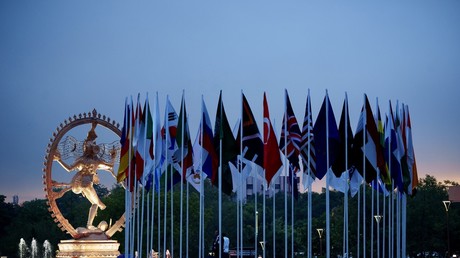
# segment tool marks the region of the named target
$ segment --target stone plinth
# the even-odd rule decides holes
[[[62,240],[58,245],[59,250],[55,258],[72,258],[76,257],[87,258],[116,258],[120,254],[118,250],[120,244],[115,240],[89,240],[86,239],[82,240]]]

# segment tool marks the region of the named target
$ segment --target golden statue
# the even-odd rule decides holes
[[[73,155],[78,155],[78,147],[77,149],[78,142],[73,137],[69,136],[60,145],[61,148],[58,147],[54,155],[54,160],[58,162],[63,168],[69,172],[76,170],[77,171],[70,183],[61,183],[53,182],[54,187],[65,187],[56,193],[55,191],[55,199],[61,197],[70,190],[76,194],[81,194],[88,199],[91,204],[88,217],[86,228],[90,230],[97,230],[97,227],[93,226],[93,222],[97,214],[98,208],[102,210],[106,209],[106,205],[102,202],[92,184],[99,184],[99,178],[96,170],[105,170],[111,173],[114,178],[116,178],[113,168],[117,154],[117,149],[115,144],[107,145],[109,144],[101,145],[96,144],[96,140],[97,136],[95,130],[97,123],[92,123],[92,126],[85,139],[82,145],[83,153],[75,158],[74,162],[70,165],[64,162],[61,156],[59,149],[65,149],[65,145],[70,145]],[[109,160],[104,159],[104,152],[109,154]],[[107,146],[112,146],[109,150],[101,150],[101,146],[107,148]]]

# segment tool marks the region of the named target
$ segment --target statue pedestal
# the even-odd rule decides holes
[[[58,245],[59,250],[55,258],[72,258],[76,257],[87,258],[115,258],[120,254],[118,250],[120,244],[115,240],[89,240],[86,239],[82,240],[62,240]]]

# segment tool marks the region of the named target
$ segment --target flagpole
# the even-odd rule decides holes
[[[345,94],[345,101],[346,105],[345,110],[345,167],[347,172],[346,176],[346,180],[344,198],[344,235],[343,251],[344,255],[346,253],[348,258],[349,256],[349,241],[348,236],[349,238],[348,227],[348,195],[349,179],[348,158],[348,130],[349,126],[348,121],[349,116],[348,111],[348,99],[346,91]]]
[[[160,195],[161,191],[160,184],[160,180],[158,180],[158,184],[157,201],[157,222],[158,240],[158,254],[160,254],[165,251],[163,250],[161,250],[161,229],[160,231],[161,225],[161,212],[160,214],[161,206],[161,197]],[[156,188],[154,188],[153,191],[156,191]]]
[[[402,256],[405,257],[406,257],[406,221],[407,215],[406,211],[407,201],[407,193],[405,194],[403,194],[402,201],[402,242]]]
[[[311,145],[313,140],[311,134],[311,130],[310,126],[312,123],[311,105],[310,98],[310,89],[308,89],[307,104],[307,140],[308,144],[307,148],[308,152],[307,161],[307,172],[308,176],[307,180],[308,195],[307,224],[307,236],[308,254],[308,258],[312,257],[312,238],[311,234],[312,228],[312,194],[311,190],[312,186],[312,182],[310,182],[311,178],[311,150]]]
[[[361,206],[361,191],[359,186],[358,189],[357,195],[358,193],[357,200],[358,204],[357,205],[357,239],[357,250],[356,248],[357,256],[359,258],[360,256],[360,246],[361,240],[359,235],[360,235],[361,214],[361,210],[360,212]],[[359,173],[356,169],[354,172],[355,173]]]
[[[386,197],[385,194],[381,197],[383,197],[382,203],[383,207],[383,212],[382,210],[383,218],[382,216],[383,220],[382,243],[382,249],[381,254],[382,252],[382,257],[385,257],[385,237],[386,219],[386,204],[385,204],[387,196]],[[391,175],[389,171],[388,170],[388,175]],[[385,187],[387,187],[386,184]]]
[[[394,195],[394,180],[392,180],[392,190],[390,194],[389,203],[389,238],[388,247],[389,251],[388,255],[391,257],[394,257],[394,201],[393,203]]]
[[[167,192],[168,178],[167,167],[168,153],[167,140],[169,136],[169,128],[167,128],[168,124],[167,121],[168,113],[166,109],[165,114],[165,123],[164,125],[166,138],[165,139],[165,161],[166,165],[164,173],[165,173],[164,194],[164,207],[163,218],[164,222],[163,229],[163,252],[164,258],[166,255],[166,240],[167,218]],[[156,114],[160,115],[159,114],[158,91],[156,94]],[[156,139],[154,144],[155,148],[158,148],[157,135],[157,134],[161,132],[157,132],[156,131],[154,139]],[[155,175],[153,176],[158,176],[159,178],[161,174],[161,170],[159,175],[157,175],[155,169]],[[155,155],[155,159],[156,159],[160,158]],[[155,119],[159,119],[159,117]],[[157,153],[156,150],[155,153]],[[161,127],[160,130],[161,131]]]
[[[189,222],[188,224],[189,218],[189,187],[187,171],[184,176],[186,187],[186,223],[187,221],[186,226],[185,232],[186,236],[185,247],[185,257],[187,257],[188,258],[189,254],[188,255],[189,245],[189,231],[188,233],[189,227]],[[188,145],[188,140],[190,139],[188,136],[187,141],[187,142],[184,141],[184,137],[183,140],[184,147],[186,145]],[[189,145],[188,148],[188,152],[192,152],[192,150]],[[184,111],[185,109],[185,100],[184,102]],[[189,120],[188,117],[186,117],[187,121]],[[184,124],[184,131],[185,129],[185,122]],[[183,159],[183,164],[185,163]],[[185,159],[185,157],[182,158]],[[185,118],[185,113],[184,116]]]
[[[262,242],[263,242],[262,250],[263,256],[261,257],[265,257],[265,246],[266,228],[266,193],[267,189],[266,184],[267,186],[266,182],[263,182],[263,218],[263,228],[262,226],[263,232],[263,238]]]
[[[287,177],[288,173],[287,169],[288,165],[287,158],[287,133],[286,135],[287,127],[287,107],[286,100],[287,102],[286,96],[285,94],[284,113],[284,137],[284,146],[285,150],[284,157],[284,230],[285,242],[284,240],[285,253],[284,251],[285,257],[288,257],[288,251],[287,230]]]
[[[379,225],[380,221],[378,221],[377,224],[377,258],[380,258],[380,227]],[[379,195],[380,195],[378,191],[377,192],[377,216],[380,216],[380,204]]]
[[[170,179],[171,183],[170,196],[170,206],[171,226],[170,224],[171,232],[170,230],[171,238],[170,237],[171,244],[171,257],[174,257],[174,217],[173,206],[174,202],[173,183],[173,168],[174,167],[170,166]],[[169,133],[169,123],[165,126],[167,126],[166,133],[167,137],[166,139],[168,140],[170,136]],[[169,105],[170,104],[169,99],[169,95],[167,95],[167,105]],[[166,171],[168,167],[168,159],[166,159]],[[169,148],[167,145],[166,150],[168,153]],[[168,122],[169,120],[169,114],[164,114],[168,116]]]
[[[326,172],[326,252],[327,252],[325,257],[330,258],[330,203],[329,184],[329,178],[330,176],[328,172]],[[326,92],[327,101],[326,110],[326,158],[327,156],[326,163],[326,167],[328,171],[329,169],[329,161],[330,163],[329,156],[329,117],[328,119],[329,113],[329,99],[327,89]]]
[[[184,98],[185,90],[183,90],[181,107],[181,111],[180,111],[182,115],[181,120],[182,118],[181,124],[182,122],[181,135],[181,173],[180,194],[180,220],[179,224],[180,228],[180,235],[179,239],[180,243],[179,242],[180,247],[179,248],[180,252],[179,257],[182,257],[183,253],[182,247],[183,237],[183,187],[185,178],[184,171],[185,173],[184,164],[184,136],[185,118],[184,111],[185,107],[185,103]]]
[[[371,258],[375,257],[374,256],[374,210],[375,209],[374,204],[374,197],[375,187],[379,187],[378,181],[380,177],[379,176],[379,168],[377,171],[377,176],[373,181],[374,186],[371,185],[371,212],[370,216],[371,222]],[[378,98],[376,98],[376,113],[379,109],[378,108]],[[376,149],[379,148],[377,141],[375,144],[376,145]],[[376,121],[377,127],[377,131],[378,129],[378,125]],[[374,115],[374,120],[376,120],[375,116]],[[378,197],[378,192],[377,195]]]
[[[132,255],[133,249],[132,245],[133,241],[133,236],[132,232],[133,224],[131,213],[135,211],[135,207],[132,203],[133,199],[133,195],[130,190],[129,197],[129,202],[130,200],[129,206],[130,210],[129,211],[129,226],[127,230],[129,238],[129,247],[128,245],[129,254]],[[132,149],[133,139],[133,127],[131,126],[130,135],[130,139],[131,139],[129,147],[129,161],[128,172],[128,189],[132,188],[131,187],[131,183],[132,163],[131,165],[132,159],[132,155],[133,147]],[[132,113],[133,115],[133,111],[132,109],[130,113],[131,119],[134,119]],[[133,104],[132,97],[131,95],[131,105],[133,109]],[[131,125],[134,121],[130,121]]]
[[[240,224],[240,219],[242,220],[242,203],[242,199],[237,198],[237,257],[240,257],[241,253],[240,250],[243,250],[239,247],[241,242],[242,245],[242,241],[240,242],[240,237],[242,238],[242,221]],[[242,155],[243,143],[243,134],[244,136],[243,129],[243,90],[241,90],[241,102],[240,118],[241,116],[240,125],[240,144],[239,142],[240,150],[239,148],[240,156],[240,160],[238,163],[238,170],[240,174],[241,175],[242,171],[243,153]],[[239,186],[240,190],[239,190],[237,195],[241,194],[242,196],[242,187],[243,183],[242,176],[240,179],[240,184]]]
[[[273,241],[273,257],[276,258],[276,239],[275,228],[276,230],[275,223],[275,196],[276,192],[274,186],[272,189],[273,193],[273,197],[272,195],[273,201],[273,205],[272,214],[273,212],[272,219],[272,223]],[[265,172],[264,174],[264,180],[265,178]]]
[[[258,196],[258,190],[257,192],[258,186],[258,181],[256,176],[254,179],[254,188],[253,186],[254,192],[254,204],[255,202],[254,215],[255,227],[256,229],[254,234],[255,234],[254,248],[255,252],[254,253],[254,257],[257,258],[257,239],[258,235],[257,228],[257,214],[258,206],[257,202]]]
[[[187,220],[186,227],[186,244],[185,257],[187,257],[189,256],[188,252],[189,248],[189,234],[188,230],[189,228],[188,224],[189,226],[188,220],[189,222],[189,183],[186,181],[186,217],[186,222]],[[191,151],[190,149],[189,151]]]
[[[129,208],[130,206],[130,200],[129,191],[130,183],[129,178],[131,158],[130,156],[131,152],[131,142],[129,142],[128,151],[128,169],[125,173],[126,177],[125,182],[126,180],[125,199],[125,212],[126,216],[125,229],[125,257],[127,257],[129,252],[129,227],[130,215],[131,209]],[[129,104],[126,104],[127,100],[127,97],[125,100],[125,109],[126,119],[125,123],[127,128],[131,129],[130,120],[130,115],[131,117],[129,106]],[[132,138],[130,137],[131,131],[132,130],[129,130],[128,134],[130,135],[126,137]]]
[[[174,214],[173,209],[174,205],[174,201],[173,182],[173,175],[174,171],[172,166],[170,166],[170,179],[171,183],[170,196],[170,207],[171,225],[170,224],[171,232],[170,230],[171,237],[170,239],[171,243],[171,257],[175,257],[174,254]]]
[[[366,258],[366,183],[367,185],[366,176],[366,162],[365,164],[366,156],[366,145],[367,125],[367,118],[366,95],[364,95],[364,106],[365,104],[364,112],[363,121],[364,119],[363,128],[363,175],[365,183],[363,185],[363,257]]]
[[[160,184],[160,180],[158,180],[158,192],[157,196],[158,208],[157,207],[158,215],[158,222],[157,226],[158,234],[158,254],[161,254],[161,229],[160,231],[161,226],[160,213],[161,207],[160,202],[161,204],[161,197],[160,195],[161,191]],[[158,134],[157,130],[159,129],[157,128],[156,132],[154,137],[152,134],[152,140],[154,143],[154,153],[156,153],[156,148],[158,148],[157,134]],[[159,117],[158,93],[159,92],[156,92],[156,101],[155,116],[157,120]],[[153,179],[155,179],[155,177],[159,177],[159,175],[156,175],[156,161],[155,159],[160,159],[160,157],[154,157],[154,158],[155,162],[152,161],[153,171],[154,172]],[[155,191],[157,187],[151,189],[151,190]],[[153,130],[153,126],[152,124],[152,128]],[[152,123],[153,125],[153,120]],[[160,173],[161,175],[161,170]]]
[[[203,167],[203,146],[200,149],[200,170],[199,170],[201,174],[200,177],[200,204],[199,202],[200,207],[199,220],[200,220],[199,225],[199,248],[198,253],[200,258],[202,257],[202,246],[203,242],[202,241],[203,231],[202,227],[203,227],[202,223],[202,219],[203,213],[202,215],[203,205],[203,181],[202,177]],[[200,140],[201,144],[204,145],[203,142],[204,122],[204,117],[203,112],[204,114],[203,105],[204,102],[203,95],[201,95],[202,102],[201,109],[201,122],[199,130],[200,130]]]
[[[218,201],[219,223],[219,233],[218,231],[219,237],[219,248],[218,254],[219,252],[219,257],[222,257],[222,245],[220,244],[222,241],[222,149],[223,127],[223,102],[221,98],[220,105],[220,119],[221,119],[220,123],[219,144],[219,161],[218,182]],[[220,96],[222,96],[222,91],[220,91]]]
[[[143,241],[144,218],[144,214],[145,202],[144,203],[145,195],[145,183],[144,181],[142,188],[142,201],[141,222],[139,246],[139,257],[142,257]],[[144,141],[143,152],[144,159],[143,160],[143,168],[145,171],[146,161],[146,157],[147,157],[146,153],[147,133],[148,123],[147,119],[144,119],[144,133],[143,137]],[[146,95],[146,102],[144,106],[144,113],[145,117],[147,117],[146,113],[149,108],[148,99],[148,92]]]
[[[152,188],[152,200],[151,205],[152,205],[151,224],[150,232],[151,236],[150,241],[151,241],[150,246],[150,251],[151,253],[154,249],[153,241],[154,237],[154,225],[155,201],[155,190],[156,189]]]
[[[133,220],[132,235],[133,239],[132,244],[132,248],[136,254],[137,251],[138,253],[139,247],[139,211],[139,200],[137,176],[137,169],[135,165],[134,168],[134,192],[133,190],[135,208],[133,211]],[[134,147],[133,151],[136,159],[136,155],[137,157],[138,141],[139,136],[138,134],[140,125],[139,121],[140,109],[139,103],[140,99],[140,94],[138,92],[137,104],[136,104],[135,127],[135,132],[134,138],[135,136]],[[137,244],[135,250],[135,243],[137,239]],[[136,235],[137,232],[137,237]]]
[[[203,145],[201,149],[201,156],[200,154],[201,159],[200,166],[201,164],[200,187],[200,233],[199,256],[200,258],[205,256],[204,243],[204,188],[203,167],[203,149],[204,145],[203,141],[204,127],[204,117],[202,117],[203,121],[203,123],[200,128],[201,132],[201,142]],[[202,94],[202,100],[204,104],[203,96]],[[202,112],[203,115],[203,110]],[[202,108],[203,109],[203,105]]]
[[[372,186],[371,189],[371,212],[370,216],[371,222],[371,247],[370,249],[371,253],[371,258],[374,258],[373,252],[374,250],[374,222],[373,224],[374,218],[373,216],[374,212],[374,187],[376,186],[378,187],[376,180],[378,180],[378,176],[374,181],[375,186]]]

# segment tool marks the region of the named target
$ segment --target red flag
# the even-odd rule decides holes
[[[263,113],[264,117],[264,163],[265,175],[267,182],[267,186],[269,186],[271,181],[273,177],[281,167],[282,163],[277,139],[270,120],[268,106],[266,96],[264,92],[264,100],[263,105],[264,109]]]

